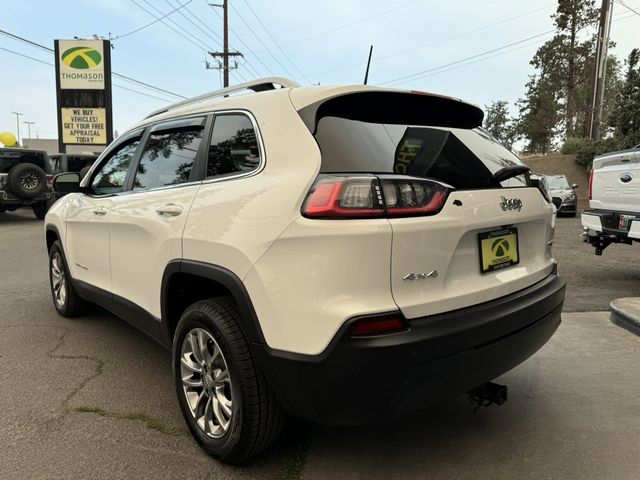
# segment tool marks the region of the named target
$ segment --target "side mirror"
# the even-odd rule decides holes
[[[77,192],[81,192],[80,184],[81,178],[79,174],[80,173],[69,172],[63,173],[57,175],[53,178],[52,185],[53,188],[56,193],[64,193],[62,194]]]
[[[572,188],[574,189],[578,188],[578,184],[574,184],[576,183],[572,184]]]

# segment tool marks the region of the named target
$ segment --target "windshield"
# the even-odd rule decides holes
[[[555,176],[547,176],[548,183],[551,188],[570,188],[568,181],[564,175],[557,175]]]
[[[335,117],[322,117],[318,123],[316,138],[322,153],[322,173],[350,172],[391,173],[433,178],[459,189],[468,189],[525,186],[526,182],[522,175],[498,183],[493,178],[493,174],[505,167],[523,164],[515,155],[507,150],[482,129],[462,129],[376,123],[371,123]]]
[[[48,159],[46,153],[41,151],[26,151],[16,150],[0,149],[0,173],[8,173],[8,171],[16,165],[22,163],[31,163],[47,171],[48,163]]]

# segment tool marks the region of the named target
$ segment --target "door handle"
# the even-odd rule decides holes
[[[184,209],[180,206],[175,204],[167,204],[157,208],[156,211],[159,215],[165,215],[176,216],[181,214],[183,210]]]
[[[104,207],[100,206],[100,207],[93,208],[92,211],[95,215],[103,216],[103,215],[107,214],[108,210]]]

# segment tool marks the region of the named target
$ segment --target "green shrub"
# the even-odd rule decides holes
[[[590,170],[594,157],[609,152],[618,150],[620,147],[619,141],[616,139],[612,137],[596,141],[588,139],[571,139],[574,140],[581,140],[575,143],[579,145],[574,152],[576,156],[576,163],[582,166],[587,170]]]
[[[561,148],[560,153],[564,155],[571,154],[576,154],[584,148],[586,143],[591,141],[590,139],[584,138],[573,137],[571,138],[567,138]]]

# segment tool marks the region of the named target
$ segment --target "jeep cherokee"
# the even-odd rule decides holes
[[[133,324],[172,351],[174,381],[180,408],[192,435],[207,452],[227,462],[239,463],[267,447],[278,436],[285,413],[328,425],[361,425],[387,421],[471,390],[515,367],[543,346],[559,326],[565,285],[558,276],[551,251],[556,213],[546,185],[480,127],[484,115],[479,108],[455,99],[431,94],[366,86],[300,87],[285,79],[269,78],[196,97],[151,114],[108,147],[81,182],[78,173],[59,174],[54,180],[56,190],[67,194],[53,206],[45,219],[51,290],[56,310],[65,317],[81,313],[87,301],[97,303]]]

